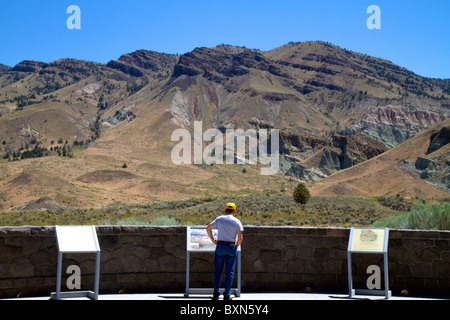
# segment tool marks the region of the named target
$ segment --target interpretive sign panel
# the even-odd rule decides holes
[[[208,235],[205,227],[187,227],[187,250],[190,251],[208,252],[210,251],[214,253],[216,246],[210,239]],[[218,234],[217,229],[212,229],[213,236],[217,241]],[[241,247],[237,250],[240,251]]]
[[[210,239],[207,233],[205,228],[188,228],[188,232],[191,232],[189,233],[187,238],[188,242],[188,250],[192,251],[195,250],[210,251],[214,251],[216,246]],[[212,230],[214,238],[217,239],[217,231],[218,230],[214,229]]]
[[[352,297],[356,294],[379,295],[385,295],[386,299],[391,298],[391,292],[389,289],[388,266],[388,260],[387,253],[388,247],[389,229],[387,228],[382,229],[372,228],[352,228],[350,230],[349,242],[347,251],[348,261],[348,272],[349,292],[349,296]],[[384,266],[384,283],[385,287],[384,290],[366,289],[353,289],[352,270],[352,264],[351,259],[352,253],[364,253],[383,254]]]
[[[96,233],[95,226],[55,226],[58,248],[60,252],[68,253],[85,252],[96,252],[100,251],[100,249]]]
[[[58,252],[57,275],[56,292],[50,293],[50,298],[58,300],[62,298],[81,297],[87,297],[96,300],[98,299],[100,266],[100,248],[96,232],[95,226],[55,226],[55,230]],[[63,253],[96,253],[94,284],[94,291],[77,291],[61,292],[62,265]]]
[[[350,251],[355,252],[380,252],[380,253],[384,252],[385,245],[386,231],[385,229],[378,229],[354,228],[353,233]]]

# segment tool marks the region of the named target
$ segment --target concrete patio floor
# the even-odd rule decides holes
[[[385,296],[363,295],[357,295],[350,298],[348,294],[338,293],[291,293],[267,292],[259,293],[243,293],[238,297],[232,296],[233,301],[247,301],[280,300],[284,301],[297,300],[332,300],[336,301],[351,300],[436,300],[449,300],[445,298],[433,297],[420,297],[405,295],[392,295],[390,299],[385,299]],[[149,300],[182,301],[206,301],[210,300],[210,295],[204,294],[192,294],[188,297],[185,297],[183,293],[152,293],[130,294],[99,294],[99,300]],[[50,300],[49,296],[43,296],[39,297],[27,297],[4,299],[2,300]],[[64,298],[63,300],[91,300],[87,298]]]

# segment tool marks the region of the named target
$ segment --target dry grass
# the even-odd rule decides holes
[[[5,212],[1,214],[0,225],[40,225],[73,224],[154,224],[158,221],[166,221],[170,224],[193,225],[205,225],[209,223],[217,216],[223,213],[225,203],[232,200],[236,203],[238,211],[236,216],[245,224],[249,225],[296,226],[367,226],[382,218],[398,214],[398,212],[383,206],[375,200],[345,197],[314,197],[305,205],[296,204],[291,195],[285,194],[269,194],[235,197],[213,197],[201,198],[178,201],[160,201],[144,204],[113,206],[97,209],[60,209],[53,211]]]

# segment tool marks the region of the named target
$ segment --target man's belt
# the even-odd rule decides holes
[[[219,241],[216,242],[219,243],[226,244],[234,246],[235,244],[235,242],[223,241],[219,240]]]

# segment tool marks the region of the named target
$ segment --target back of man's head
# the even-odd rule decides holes
[[[227,203],[226,206],[225,212],[226,214],[230,214],[235,213],[236,209],[236,205],[233,203]]]

